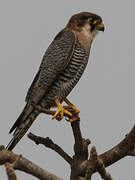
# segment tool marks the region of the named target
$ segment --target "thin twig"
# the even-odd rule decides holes
[[[31,133],[29,133],[28,136],[28,138],[35,142],[38,146],[38,144],[43,144],[44,146],[49,148],[55,151],[56,152],[64,159],[71,165],[73,160],[61,147],[56,144],[50,139],[48,138],[50,137],[45,138],[37,136]]]

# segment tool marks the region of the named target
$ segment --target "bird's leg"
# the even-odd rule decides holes
[[[71,119],[68,120],[71,122],[78,120],[80,111],[66,98],[63,100],[69,105],[67,106],[62,106],[66,109],[71,109],[69,108],[73,109],[73,111],[77,114]]]
[[[53,116],[52,119],[62,120],[65,114],[66,115],[69,117],[73,117],[73,115],[61,105],[60,101],[59,101],[56,97],[55,102],[58,107],[57,111],[56,112]]]

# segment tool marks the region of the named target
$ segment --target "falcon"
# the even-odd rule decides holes
[[[70,123],[78,119],[78,115],[80,111],[66,98],[75,86],[81,77],[85,69],[88,62],[91,46],[94,38],[99,31],[104,31],[104,26],[101,17],[95,14],[87,12],[82,12],[72,16],[69,21],[65,28],[58,33],[46,51],[38,71],[28,91],[26,98],[26,104],[22,112],[18,118],[13,125],[9,132],[10,133],[14,132],[13,137],[9,143],[7,147],[8,150],[12,150],[28,130],[36,118],[40,113],[40,111],[32,105],[34,104],[43,108],[49,110],[53,107],[58,107],[57,112],[53,115],[52,119],[62,120],[64,116],[68,116]],[[75,116],[67,110],[70,108],[77,114]],[[61,106],[64,100],[67,106]]]

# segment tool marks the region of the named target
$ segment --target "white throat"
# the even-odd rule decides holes
[[[88,54],[89,54],[92,42],[94,38],[98,32],[98,30],[95,30],[91,32],[90,29],[90,25],[89,24],[85,24],[81,29],[80,31],[76,31],[76,32],[78,39],[78,40],[82,45]]]
[[[95,30],[91,32],[90,30],[90,26],[91,25],[87,24],[82,28],[82,33],[83,33],[86,39],[86,42],[91,44],[94,38],[98,32],[99,31],[95,29]]]

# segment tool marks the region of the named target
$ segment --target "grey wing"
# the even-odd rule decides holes
[[[40,71],[41,70],[39,70],[36,75],[27,93],[25,100],[26,102],[30,100],[29,99],[33,96],[32,93],[33,95],[33,90],[36,83],[39,77]]]
[[[38,72],[27,94],[26,98],[26,102],[30,103],[33,102],[37,104],[45,94],[48,89],[55,80],[57,78],[58,74],[62,72],[68,64],[74,51],[75,46],[76,42],[76,38],[75,33],[70,30],[64,29],[58,34],[48,48],[44,56]]]
[[[26,101],[27,103],[23,111],[14,124],[10,131],[10,133],[15,129],[17,128],[18,129],[25,120],[27,120],[28,117],[31,112],[32,112],[33,108],[30,104],[30,103],[34,101],[37,104],[40,100],[45,94],[48,89],[55,80],[57,78],[58,74],[62,72],[70,60],[71,57],[74,51],[74,49],[76,42],[76,37],[74,33],[70,30],[65,29],[59,33],[55,38],[47,50],[44,56],[38,72],[37,73],[29,89],[26,97]]]

